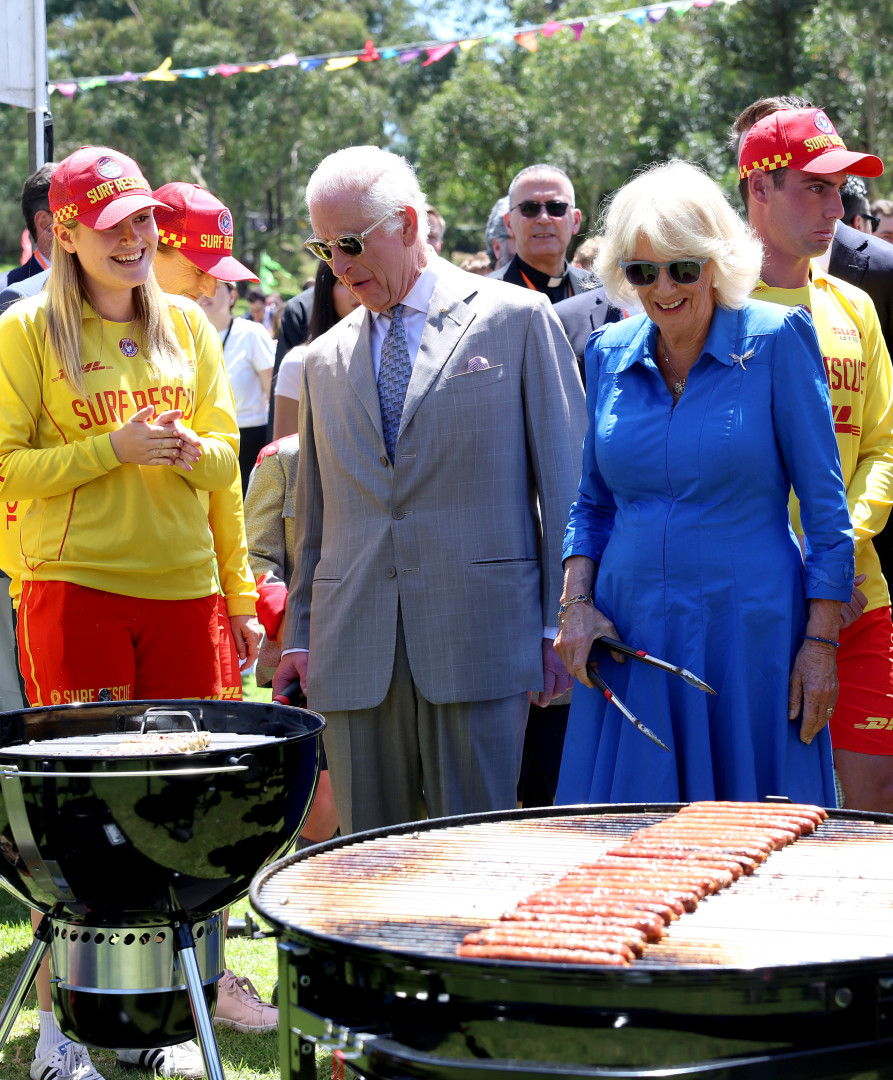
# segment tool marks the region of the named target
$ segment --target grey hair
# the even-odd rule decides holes
[[[511,235],[503,217],[509,210],[509,198],[506,196],[498,200],[494,205],[489,216],[486,228],[486,239],[488,250],[492,255],[492,239],[497,238],[507,238]]]
[[[628,283],[617,261],[632,258],[638,243],[642,240],[649,242],[659,262],[688,257],[711,259],[717,304],[730,309],[740,309],[748,299],[759,277],[763,254],[762,244],[733,208],[722,190],[699,166],[678,160],[648,166],[613,194],[603,214],[600,229],[604,236],[594,267],[611,302],[620,308],[639,303],[638,290]]]
[[[575,207],[575,194],[573,184],[568,175],[561,169],[556,166],[544,163],[539,163],[524,168],[515,175],[509,186],[508,195],[510,206],[514,205],[514,196],[517,185],[526,177],[533,175],[554,176],[560,177],[570,186],[571,206]]]
[[[426,196],[421,190],[415,171],[407,159],[372,145],[345,148],[324,158],[315,169],[307,184],[305,198],[312,215],[312,205],[316,200],[356,194],[360,211],[372,223],[391,211],[412,207],[417,213],[419,237],[424,243],[427,239],[429,228],[426,211]],[[383,223],[380,227],[384,233],[396,232],[402,225],[395,213],[394,218]]]

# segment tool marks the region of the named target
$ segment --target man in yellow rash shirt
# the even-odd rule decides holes
[[[838,662],[840,693],[831,724],[836,764],[848,808],[893,812],[893,638],[889,593],[871,540],[886,524],[893,498],[893,380],[889,358],[872,301],[866,293],[825,273],[813,260],[824,253],[833,239],[835,222],[844,215],[839,192],[849,174],[877,177],[884,168],[879,158],[848,150],[822,109],[806,108],[778,110],[754,123],[739,147],[739,171],[750,223],[765,246],[764,267],[753,298],[806,308],[812,315],[824,357],[844,478],[856,539],[856,568],[864,583],[843,615]],[[799,508],[792,501],[792,519],[799,532]]]

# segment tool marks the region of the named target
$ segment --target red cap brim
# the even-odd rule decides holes
[[[149,193],[134,193],[130,195],[122,195],[110,202],[107,206],[78,215],[77,220],[87,227],[100,231],[108,229],[113,227],[129,216],[147,208],[158,207],[169,209],[166,204],[154,199]]]
[[[878,157],[868,154],[864,154],[842,149],[831,149],[812,160],[797,170],[815,174],[826,174],[843,171],[853,175],[871,178],[879,177],[884,171],[883,161]]]
[[[201,270],[222,281],[249,281],[258,282],[259,278],[233,256],[210,251],[206,252],[197,252],[185,246],[177,249],[188,259]]]

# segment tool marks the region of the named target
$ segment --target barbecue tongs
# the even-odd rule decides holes
[[[658,668],[681,677],[689,684],[707,693],[717,694],[711,687],[688,670],[653,656],[641,649],[636,649],[618,640],[602,637],[595,640],[587,666],[587,673],[597,687],[637,729],[659,746],[669,752],[669,748],[659,737],[637,718],[613,692],[591,663],[596,647],[602,647]]]

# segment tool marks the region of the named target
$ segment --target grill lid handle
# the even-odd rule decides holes
[[[197,732],[201,730],[199,722],[193,714],[187,710],[177,710],[160,707],[149,707],[141,718],[139,734],[146,734],[150,729],[148,725],[153,724],[151,730],[158,731],[162,730],[171,731],[183,730],[184,724],[175,723],[175,718],[185,718],[186,722],[185,726],[187,730]],[[169,723],[167,727],[163,728],[157,723],[160,718],[169,718]]]

